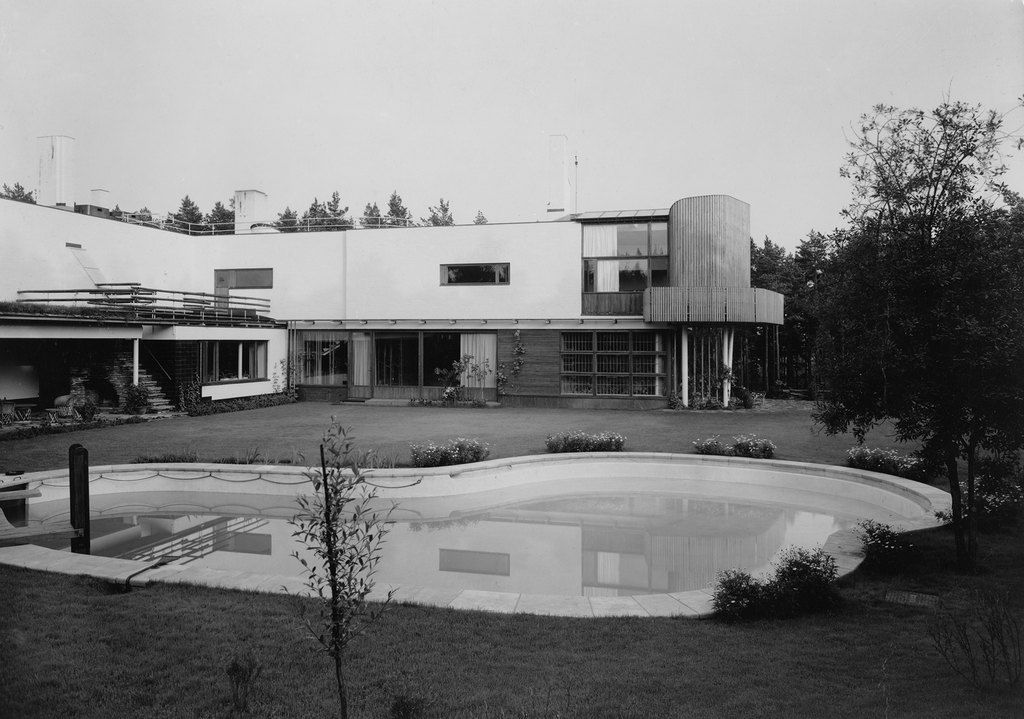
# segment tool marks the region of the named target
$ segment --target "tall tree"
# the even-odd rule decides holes
[[[488,220],[487,219],[482,212],[479,209],[474,220],[474,224],[480,225],[481,224],[487,224]]]
[[[37,204],[32,191],[27,191],[20,183],[15,182],[13,188],[4,183],[2,187],[2,192],[0,192],[0,198],[9,199],[24,202],[31,204]]]
[[[851,227],[835,237],[835,258],[820,280],[818,363],[828,394],[815,415],[830,433],[852,430],[860,440],[873,425],[889,419],[899,439],[920,441],[923,456],[945,471],[950,487],[958,566],[973,569],[977,555],[975,487],[978,453],[1014,451],[1024,444],[1024,333],[1024,232],[1015,219],[1023,215],[1018,205],[1009,211],[994,204],[1005,188],[1001,183],[1002,115],[963,103],[947,101],[929,113],[877,105],[872,114],[863,116],[842,174],[853,182],[853,201],[845,212]]]
[[[363,215],[360,221],[364,228],[373,229],[378,229],[383,226],[380,210],[375,202],[366,204]]]
[[[297,212],[289,207],[291,206],[287,206],[283,212],[278,214],[278,219],[275,224],[280,232],[297,232]]]
[[[384,226],[389,227],[406,227],[412,225],[412,216],[408,209],[404,205],[401,198],[395,190],[389,198],[387,212],[384,216],[383,221]]]
[[[454,220],[450,208],[450,204],[443,199],[445,198],[440,198],[438,207],[429,207],[429,217],[421,219],[422,223],[429,226],[450,226],[454,225]]]
[[[234,230],[235,213],[233,208],[234,204],[233,198],[230,202],[231,208],[226,207],[219,201],[216,202],[210,213],[206,214],[205,221],[214,235],[233,234]]]
[[[335,190],[330,200],[325,203],[321,202],[315,197],[309,208],[303,215],[300,222],[301,228],[305,231],[317,229],[327,229],[331,230],[346,229],[352,227],[352,222],[346,215],[349,208],[341,206],[339,193]]]
[[[204,218],[200,209],[196,203],[192,201],[187,194],[182,200],[178,209],[175,213],[171,213],[173,218],[172,225],[177,231],[189,234],[203,234],[207,230],[202,225]]]

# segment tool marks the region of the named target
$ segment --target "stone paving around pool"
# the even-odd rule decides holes
[[[472,590],[446,590],[415,586],[392,587],[381,584],[370,596],[370,600],[383,601],[393,587],[396,591],[391,601],[457,609],[574,617],[655,616],[708,617],[711,613],[711,590],[699,590],[675,593],[616,597],[593,597],[526,594]],[[168,565],[78,554],[31,545],[0,548],[0,563],[29,569],[88,577],[121,585],[128,590],[158,584],[183,584],[266,593],[312,596],[301,578],[191,567],[184,565]]]

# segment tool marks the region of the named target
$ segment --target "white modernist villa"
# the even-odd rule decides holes
[[[229,234],[186,234],[162,225],[112,219],[104,207],[71,204],[41,190],[38,205],[0,199],[0,398],[48,407],[57,396],[94,394],[102,402],[121,403],[124,384],[146,380],[177,404],[190,384],[212,401],[272,393],[291,380],[303,400],[372,401],[439,397],[444,387],[435,371],[468,354],[492,372],[462,379],[488,399],[516,405],[651,408],[666,406],[673,392],[686,404],[694,394],[728,396],[730,376],[757,390],[775,376],[773,335],[783,320],[783,296],[750,286],[749,205],[730,196],[714,195],[679,199],[670,208],[569,214],[555,221],[437,227],[280,231],[259,217],[267,197],[257,190],[236,192],[236,222]]]

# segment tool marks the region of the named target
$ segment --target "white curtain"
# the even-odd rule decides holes
[[[620,580],[620,555],[617,553],[605,552],[596,552],[597,558],[597,583],[602,584],[618,584]]]
[[[595,282],[595,291],[600,292],[619,292],[619,280],[620,276],[619,272],[620,264],[620,260],[601,260],[597,261],[597,268]]]
[[[351,380],[349,385],[366,386],[370,385],[370,355],[371,345],[369,333],[354,332],[351,337],[352,347],[352,365],[350,369]]]
[[[602,225],[583,225],[583,257],[598,257],[615,256],[617,252],[617,225]]]
[[[486,377],[482,384],[468,375],[468,373],[464,373],[461,379],[463,386],[477,388],[481,387],[488,388],[496,388],[495,373],[497,362],[496,354],[497,333],[463,333],[460,337],[460,355],[473,355],[475,363],[483,363],[486,359],[489,364],[490,372]]]

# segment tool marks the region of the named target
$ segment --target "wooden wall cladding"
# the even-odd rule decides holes
[[[669,284],[675,287],[715,287],[750,288],[750,234],[749,205],[735,198],[724,195],[711,195],[681,199],[671,206],[669,218]]]
[[[643,293],[639,292],[631,293],[583,293],[582,298],[582,312],[583,316],[596,315],[629,316],[638,316],[643,314]]]
[[[561,332],[557,330],[525,330],[520,330],[520,341],[526,351],[522,357],[525,363],[519,376],[510,380],[516,385],[516,389],[508,394],[521,395],[560,395],[560,374],[561,368],[560,345]],[[498,330],[497,335],[497,362],[506,364],[506,375],[513,359],[514,330]]]

